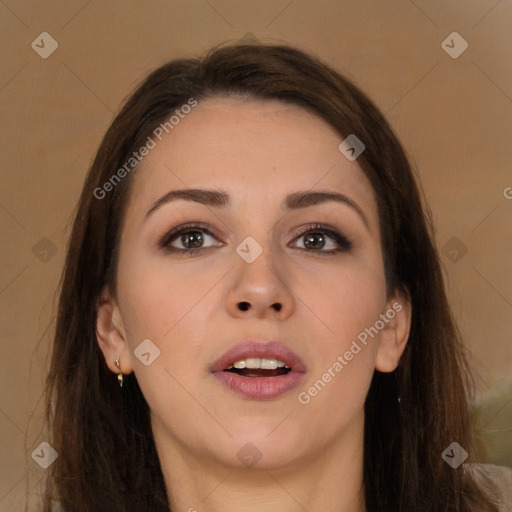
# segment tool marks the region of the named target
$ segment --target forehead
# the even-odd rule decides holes
[[[287,195],[298,190],[322,189],[351,194],[370,211],[369,215],[376,214],[372,186],[359,165],[346,159],[337,148],[343,138],[328,124],[317,116],[297,106],[274,100],[227,98],[211,98],[201,102],[163,137],[142,161],[134,174],[129,209],[148,207],[163,194],[173,189],[194,188],[213,188],[225,190],[233,197],[233,206],[268,210]]]

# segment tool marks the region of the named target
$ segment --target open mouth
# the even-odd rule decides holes
[[[246,399],[253,400],[270,400],[277,399],[285,394],[298,385],[305,377],[306,367],[301,358],[284,345],[276,341],[264,343],[252,341],[245,341],[230,348],[215,362],[208,368],[218,381],[230,391]]]
[[[276,377],[288,374],[292,369],[283,362],[277,359],[261,358],[249,358],[232,363],[232,365],[222,371],[233,373],[245,377],[253,378],[264,377]]]

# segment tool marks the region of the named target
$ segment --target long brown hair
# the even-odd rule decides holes
[[[98,198],[98,191],[151,136],[157,125],[191,99],[236,95],[280,100],[308,109],[331,125],[342,138],[354,133],[367,147],[357,161],[371,181],[377,199],[388,296],[398,288],[410,295],[413,313],[409,341],[397,369],[389,375],[375,371],[365,406],[364,488],[367,511],[494,512],[498,511],[463,466],[453,470],[440,455],[454,440],[473,455],[470,406],[472,387],[464,349],[446,297],[439,257],[433,242],[433,227],[410,165],[395,134],[379,110],[353,83],[313,56],[284,45],[232,44],[216,47],[200,59],[175,59],[151,73],[132,95],[109,127],[87,176],[77,209],[62,280],[51,366],[47,382],[47,420],[52,434],[51,443],[60,456],[49,469],[44,511],[52,511],[52,500],[58,500],[65,512],[169,511],[164,481],[151,430],[148,408],[134,375],[125,376],[125,386],[120,390],[98,347],[95,332],[96,312],[100,292],[105,284],[115,291],[120,231],[134,170]]]

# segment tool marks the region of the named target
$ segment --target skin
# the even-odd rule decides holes
[[[411,306],[403,295],[386,296],[378,214],[373,188],[356,161],[350,162],[337,150],[342,138],[324,121],[298,107],[275,101],[232,98],[211,98],[200,103],[149,153],[135,173],[122,232],[116,297],[105,287],[97,319],[97,339],[111,372],[119,373],[114,361],[118,356],[123,374],[134,372],[150,408],[153,431],[172,508],[179,511],[291,511],[315,510],[364,511],[362,469],[364,414],[363,406],[374,370],[393,372],[405,347],[410,329]],[[301,356],[308,369],[299,386],[272,400],[248,400],[223,387],[207,368],[230,347],[245,339],[277,339]],[[306,406],[298,402],[298,394],[309,389],[348,350],[358,334],[374,324],[397,301],[403,307]],[[212,225],[213,236],[203,233],[203,245],[210,248],[191,255],[174,254],[158,247],[156,242],[174,227],[194,220]],[[206,188],[226,191],[231,197],[231,207],[214,207],[183,200],[169,202],[145,217],[152,204],[169,191],[184,188]],[[351,206],[331,201],[288,212],[280,205],[288,193],[313,190],[343,193],[359,206],[368,224]],[[326,223],[352,241],[351,249],[334,254],[321,253],[339,246],[328,236],[309,249],[304,236],[310,223]],[[249,265],[234,250],[249,235],[261,245],[263,253]],[[152,364],[145,367],[133,352],[147,338],[162,351]],[[254,467],[246,467],[236,454],[250,441],[263,455]],[[251,304],[247,312],[237,307],[242,300]],[[185,247],[179,236],[171,244],[180,249]],[[271,306],[280,303],[280,312]]]

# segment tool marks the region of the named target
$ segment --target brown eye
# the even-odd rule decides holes
[[[301,234],[296,240],[303,240],[303,247],[297,247],[300,249],[312,252],[331,254],[350,250],[352,244],[345,236],[333,229],[321,224],[307,226],[309,229]]]
[[[321,249],[326,245],[325,235],[322,233],[310,233],[304,236],[304,244],[306,248],[311,249]]]
[[[180,237],[179,241],[185,249],[190,248],[200,248],[204,240],[202,232],[198,231],[187,231],[189,232],[182,233]]]
[[[204,245],[208,238],[215,239],[214,235],[211,232],[208,225],[186,224],[175,228],[165,235],[159,243],[159,246],[171,252],[186,254],[194,253],[214,246],[223,245],[222,243],[215,243],[208,245]]]

